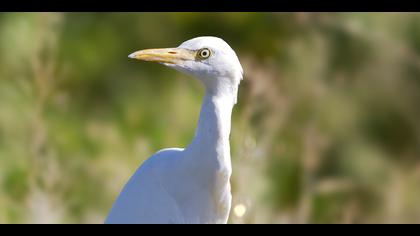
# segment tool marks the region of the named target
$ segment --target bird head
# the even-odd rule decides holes
[[[238,86],[243,77],[243,69],[236,54],[230,46],[222,39],[215,37],[206,36],[191,39],[174,48],[149,49],[137,51],[129,55],[130,58],[147,61],[157,62],[173,68],[179,71],[192,75],[203,83],[210,92],[219,93],[224,93],[233,92],[236,97]]]

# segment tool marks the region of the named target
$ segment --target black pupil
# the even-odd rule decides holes
[[[202,51],[202,56],[205,57],[209,54],[208,53],[205,49],[205,51]]]

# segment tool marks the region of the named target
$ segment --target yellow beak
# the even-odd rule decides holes
[[[140,60],[156,62],[174,64],[178,64],[182,62],[182,61],[191,60],[195,60],[195,52],[191,50],[178,48],[164,48],[160,49],[151,49],[141,50],[133,53],[129,55],[129,58],[137,59]]]

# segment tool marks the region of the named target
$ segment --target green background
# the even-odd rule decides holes
[[[190,38],[206,35],[221,37],[237,52],[246,73],[240,87],[238,104],[233,111],[231,142],[233,171],[232,181],[233,205],[229,223],[420,223],[420,14],[400,13],[0,13],[0,223],[102,223],[123,185],[145,159],[158,150],[167,147],[185,147],[193,137],[204,91],[198,81],[158,64],[137,62],[126,57],[138,49],[176,46]]]

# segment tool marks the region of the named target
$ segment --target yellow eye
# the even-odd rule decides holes
[[[201,59],[205,59],[209,57],[210,57],[211,53],[210,49],[204,48],[205,49],[201,49],[198,53],[198,55]]]

